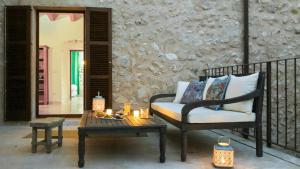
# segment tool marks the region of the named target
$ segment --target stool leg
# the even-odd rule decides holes
[[[47,128],[45,129],[46,139],[45,137],[46,141],[46,151],[47,153],[51,153],[52,141],[52,129],[51,128]]]
[[[63,133],[62,134],[63,128],[63,126],[61,125],[59,126],[58,127],[58,147],[62,147]]]
[[[31,141],[32,147],[32,153],[36,153],[37,149],[37,128],[33,127],[32,128],[32,143]]]

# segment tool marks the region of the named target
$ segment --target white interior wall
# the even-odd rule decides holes
[[[78,20],[74,22],[71,22],[69,17],[63,17],[59,16],[57,20],[53,21],[50,21],[47,15],[40,16],[39,21],[40,25],[39,26],[40,32],[39,41],[39,45],[47,45],[49,48],[48,62],[49,82],[49,103],[58,102],[66,102],[70,100],[70,50],[83,50],[83,17]]]

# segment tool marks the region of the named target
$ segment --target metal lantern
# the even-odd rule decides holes
[[[227,137],[220,137],[217,145],[214,145],[213,156],[213,164],[217,167],[233,167],[234,159],[234,150],[232,146],[230,146],[230,139]]]
[[[104,112],[105,106],[105,99],[101,96],[100,95],[99,91],[98,93],[98,97],[97,95],[94,99],[93,97],[93,101],[92,110],[96,112]]]

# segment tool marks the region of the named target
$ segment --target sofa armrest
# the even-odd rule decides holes
[[[254,91],[244,95],[228,99],[222,100],[205,100],[197,102],[187,104],[183,107],[181,112],[182,116],[182,122],[187,122],[187,117],[190,111],[196,108],[200,107],[204,107],[213,105],[228,104],[232,103],[236,103],[252,99],[256,98],[261,96],[261,91],[257,89],[257,90]]]
[[[150,107],[152,102],[153,103],[155,100],[162,98],[173,97],[174,97],[177,95],[175,94],[159,94],[152,96],[150,99]]]

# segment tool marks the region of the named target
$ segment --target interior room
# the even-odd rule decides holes
[[[83,30],[84,26],[84,19],[83,14],[77,13],[39,13],[39,48],[38,77],[38,84],[39,90],[38,94],[39,100],[39,115],[43,115],[82,114],[83,110],[83,94],[84,88],[83,84],[84,78],[84,55],[83,44],[84,34]]]

